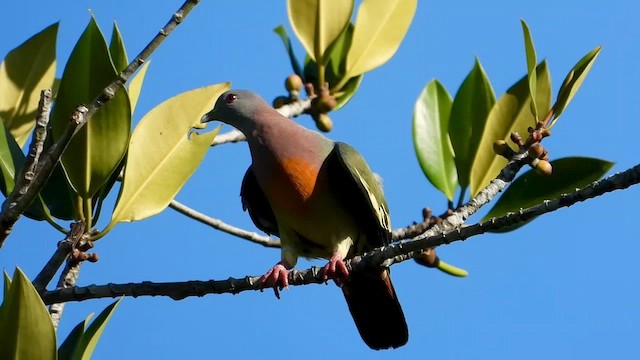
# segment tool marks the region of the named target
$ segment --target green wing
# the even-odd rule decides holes
[[[279,231],[276,219],[270,204],[259,185],[251,167],[251,165],[247,170],[243,179],[240,192],[243,208],[244,211],[248,210],[250,217],[257,228],[269,234],[279,236]]]
[[[363,157],[352,147],[344,143],[336,142],[333,150],[328,159],[330,168],[330,180],[333,191],[337,193],[343,205],[355,218],[364,231],[367,239],[367,249],[385,245],[391,241],[391,225],[388,207],[382,190],[373,173]]]

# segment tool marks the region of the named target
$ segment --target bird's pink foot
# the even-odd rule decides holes
[[[260,281],[263,288],[268,285],[273,287],[275,294],[278,299],[280,298],[279,291],[283,289],[288,288],[288,269],[292,267],[284,260],[279,262],[270,269],[266,274],[261,277]]]
[[[329,279],[334,279],[338,285],[349,279],[349,272],[344,262],[341,257],[338,253],[334,253],[327,264],[323,268],[323,278],[325,281]]]

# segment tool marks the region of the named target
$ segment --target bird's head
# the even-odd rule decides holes
[[[201,119],[201,123],[205,123],[216,120],[221,121],[234,127],[245,133],[252,130],[255,126],[254,122],[256,118],[256,114],[263,108],[269,108],[269,105],[259,96],[251,91],[241,90],[229,90],[218,97],[213,109],[204,115]]]

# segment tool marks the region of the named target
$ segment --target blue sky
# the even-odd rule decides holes
[[[214,358],[339,357],[464,359],[629,358],[636,351],[640,276],[635,265],[639,248],[635,211],[640,195],[636,187],[549,214],[513,233],[477,237],[438,249],[442,259],[470,270],[469,278],[459,279],[407,262],[393,267],[393,279],[410,327],[410,343],[397,351],[372,352],[361,342],[339,290],[333,286],[292,287],[278,302],[270,292],[204,296],[176,302],[167,298],[126,298],[119,307],[101,338],[94,358]],[[366,76],[358,93],[347,106],[332,115],[336,129],[329,136],[357,147],[382,177],[395,228],[417,221],[425,205],[440,213],[446,205],[444,197],[427,182],[418,165],[411,140],[411,118],[414,100],[427,82],[437,77],[453,94],[478,56],[499,96],[526,71],[519,19],[524,18],[531,28],[539,57],[548,59],[555,91],[573,63],[598,44],[604,48],[583,86],[545,143],[553,159],[574,155],[598,157],[615,162],[614,172],[636,165],[640,113],[636,86],[639,82],[640,7],[634,2],[558,1],[420,1],[413,24],[394,59]],[[136,120],[165,99],[187,90],[229,80],[237,88],[253,89],[269,100],[284,93],[283,80],[291,71],[283,46],[271,29],[287,22],[285,1],[203,1],[153,56],[135,116]],[[279,259],[279,251],[260,247],[216,231],[169,210],[142,222],[119,225],[95,246],[101,261],[82,266],[79,285],[129,282],[202,280],[262,274]],[[89,19],[90,8],[108,37],[114,18],[118,21],[130,58],[136,55],[182,3],[178,1],[112,1],[56,2],[42,1],[6,2],[1,27],[0,56],[53,22],[60,21],[58,44],[58,73]],[[234,144],[214,148],[176,199],[217,218],[248,229],[255,229],[239,201],[239,184],[250,160],[246,144]],[[32,279],[53,252],[60,235],[45,225],[22,218],[0,253],[0,267],[10,271],[18,264]],[[112,299],[67,304],[59,332],[64,335],[90,312],[100,312]],[[312,127],[307,116],[299,121]],[[299,268],[311,265],[301,260]]]

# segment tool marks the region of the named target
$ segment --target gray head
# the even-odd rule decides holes
[[[218,97],[213,109],[202,117],[201,123],[217,120],[228,124],[235,127],[243,132],[250,131],[255,127],[255,121],[258,117],[258,112],[265,109],[271,110],[271,107],[258,95],[250,91],[244,90],[229,90]]]

